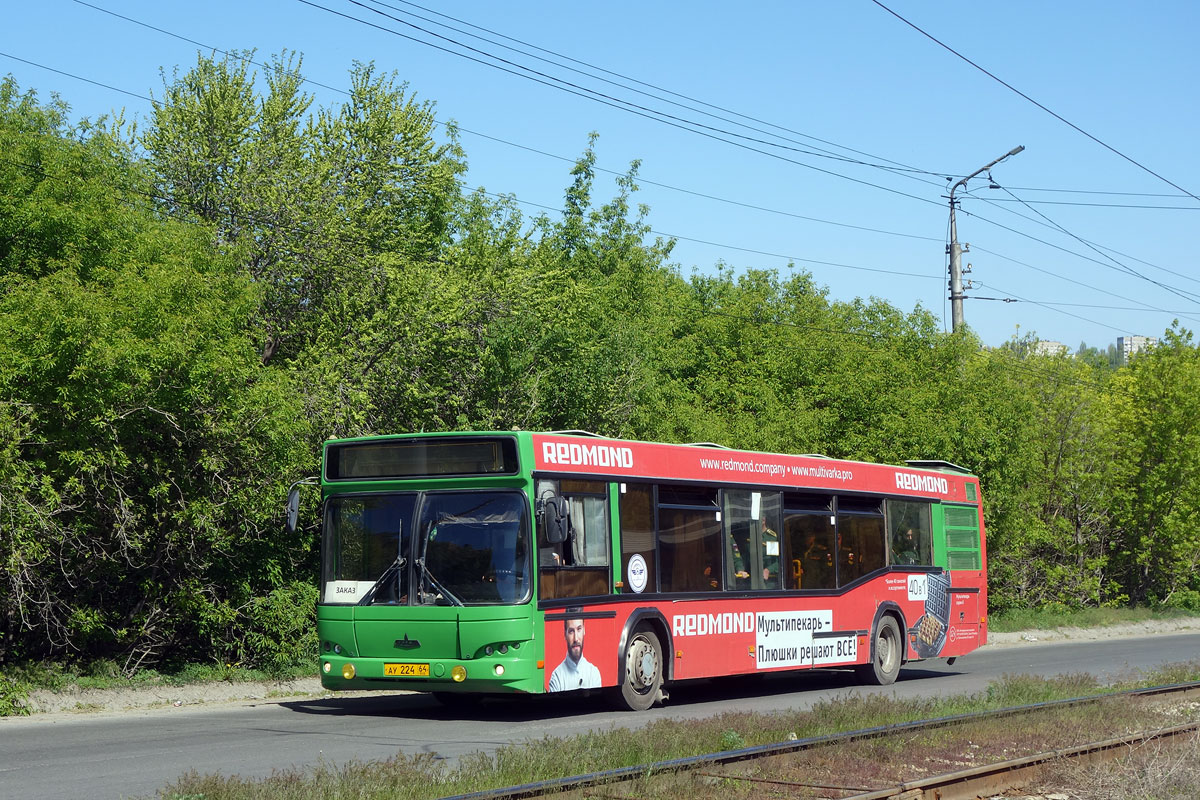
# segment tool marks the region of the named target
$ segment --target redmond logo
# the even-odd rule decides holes
[[[945,495],[949,493],[948,488],[948,482],[946,478],[937,476],[913,473],[896,472],[896,487],[900,489],[935,492]]]
[[[542,442],[543,459],[546,464],[581,466],[614,467],[629,469],[633,467],[633,450],[627,447],[598,444],[583,444],[559,442]]]

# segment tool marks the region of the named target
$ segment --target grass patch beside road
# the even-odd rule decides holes
[[[1102,685],[1089,675],[1072,675],[1049,679],[1027,676],[1006,677],[981,694],[898,701],[879,695],[843,698],[818,704],[811,710],[766,714],[733,712],[702,720],[657,720],[640,729],[593,732],[570,738],[550,738],[500,748],[493,754],[477,753],[450,767],[425,754],[417,756],[400,755],[383,762],[353,762],[342,766],[326,764],[284,772],[264,780],[190,774],[160,791],[159,797],[174,800],[198,797],[213,800],[352,798],[408,798],[422,800],[720,751],[879,726],[1058,699],[1108,693],[1117,687]],[[1120,688],[1200,680],[1200,662],[1153,673]]]
[[[1008,633],[1030,630],[1052,630],[1058,628],[1095,628],[1119,625],[1186,619],[1200,620],[1200,616],[1182,609],[1139,607],[1133,608],[1124,607],[1120,608],[1092,608],[1076,610],[1058,609],[1017,609],[988,615],[989,632]]]

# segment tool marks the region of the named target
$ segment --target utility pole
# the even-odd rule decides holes
[[[1002,161],[1023,151],[1025,146],[1018,146],[1002,156],[992,161],[956,183],[952,187],[949,195],[950,217],[950,243],[948,247],[950,258],[950,280],[949,284],[952,315],[952,331],[958,333],[964,325],[963,308],[963,290],[961,260],[963,249],[958,243],[955,218],[956,202],[954,194],[957,189],[963,186],[972,178],[988,170]]]

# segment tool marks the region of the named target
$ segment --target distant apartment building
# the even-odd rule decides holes
[[[1156,337],[1136,336],[1117,337],[1117,348],[1121,356],[1122,363],[1127,363],[1132,355],[1146,351],[1155,346],[1158,341]]]
[[[1032,350],[1033,354],[1039,356],[1056,356],[1068,353],[1068,347],[1064,344],[1056,341],[1040,340],[1034,343]]]

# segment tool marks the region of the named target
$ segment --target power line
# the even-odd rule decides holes
[[[973,214],[964,210],[962,212],[1009,232],[1054,249],[1119,272],[1123,271],[1106,262],[1082,254],[1024,232],[1015,229],[978,214]],[[1084,284],[1064,277],[1043,269],[1034,267],[1027,263],[1009,259],[1015,262],[1067,281],[1115,296],[1113,293],[1098,289],[1088,284]],[[983,247],[975,249],[983,251]]]
[[[619,73],[598,66],[497,32],[405,0],[396,0],[404,5],[412,7],[471,28],[555,57],[647,88],[791,134],[818,142],[879,161],[884,161],[911,172],[946,177],[944,173],[931,172],[810,135],[750,116]],[[406,12],[381,0],[366,0],[373,4],[397,11],[504,48],[572,71],[664,102],[769,135],[768,131],[733,120],[620,83],[569,66],[504,44],[411,12]],[[785,137],[778,137],[788,141],[796,141]]]
[[[644,179],[638,179],[642,182],[651,185],[655,185],[664,188],[714,200],[720,202],[737,205],[755,210],[763,211],[818,222],[863,230],[889,235],[900,236],[931,241],[936,241],[931,237],[923,237],[878,229],[864,226],[855,226],[811,217],[807,217],[800,215],[774,209],[770,209],[763,207],[722,198],[672,186]],[[694,238],[669,234],[662,234],[656,231],[654,232],[659,235],[666,235],[684,241],[695,242],[711,246],[724,248],[769,256],[769,257],[801,261],[814,264],[832,266],[840,268],[857,269],[868,271],[874,271],[899,275],[910,277],[927,277],[912,273],[884,270],[874,270],[870,268],[844,264],[840,264],[833,262],[824,262],[811,259],[806,259],[794,257],[779,253],[775,253],[732,245],[726,245]],[[17,60],[36,66],[48,69],[59,74],[67,75],[83,81],[131,96],[140,98],[156,104],[153,98],[148,98],[140,94],[119,89],[115,87],[92,80],[51,68],[23,59],[18,59]],[[140,23],[127,17],[123,17],[120,15],[114,15],[157,31],[168,35],[177,36],[158,28]],[[308,82],[318,86],[322,86],[329,89],[334,88],[309,79],[303,78]],[[74,0],[81,4],[98,10],[105,11],[89,3],[84,3],[79,0]],[[177,37],[194,44],[201,44],[185,37]],[[523,147],[510,142],[505,142],[512,146]],[[614,171],[608,170],[601,170],[608,172],[613,172],[613,174],[621,174]],[[476,135],[483,135],[472,131],[467,131]],[[808,166],[810,165],[800,164],[802,166]],[[1019,230],[1014,232],[1020,234]],[[1068,250],[1063,250],[1066,252],[1072,252]],[[1042,242],[1045,245],[1050,243]],[[486,137],[494,139],[496,137]],[[877,187],[881,189],[887,187]],[[1031,237],[1040,242],[1035,237]],[[113,13],[106,11],[104,13]],[[533,148],[524,148],[531,150]],[[838,176],[842,178],[847,176]],[[919,200],[924,198],[915,198]],[[831,174],[837,175],[836,172]],[[497,140],[502,142],[505,140]],[[569,161],[571,159],[563,159]],[[553,209],[557,211],[561,209]],[[1008,230],[1013,230],[1009,227]]]
[[[1125,160],[1195,200],[1200,201],[1200,197],[1183,188],[1072,123],[958,52],[886,6],[879,0],[870,0],[882,9],[927,38],[1018,95],[1083,135]]]
[[[869,228],[864,226],[850,226],[843,223],[838,223],[827,220],[822,220],[815,218],[809,217],[803,216],[805,215],[792,214],[788,212],[779,211],[772,209],[767,209],[763,207],[749,204],[741,203],[735,201],[729,200],[722,198],[718,198],[714,196],[679,188],[680,187],[675,187],[664,184],[657,183],[653,181],[643,179],[642,182],[648,185],[655,185],[684,193],[691,194],[695,196],[705,197],[707,199],[712,199],[721,202],[727,203],[757,210],[766,211],[795,218],[799,218],[822,223],[842,226],[860,229],[892,235],[903,236],[905,235],[893,232],[882,231],[878,229]],[[169,32],[157,27],[146,24],[125,16],[119,14],[115,14],[90,3],[85,2],[82,0],[75,0],[75,2],[90,8],[107,13],[122,19],[151,29],[164,34],[175,37],[187,42],[201,46],[205,46],[200,43],[186,37],[183,37],[173,33]],[[533,150],[533,148],[525,148],[522,146],[517,144],[493,137],[489,137],[483,134],[478,133],[473,131],[466,131],[477,135],[484,136],[487,138],[503,142],[511,146],[518,147],[540,153],[544,155],[550,155],[548,154],[542,153],[542,151]],[[337,91],[343,94],[347,94],[341,90],[334,89],[334,87],[330,87],[311,80],[301,75],[297,72],[293,73],[302,80],[334,91]],[[770,255],[774,257],[785,257],[778,254],[766,253],[762,253],[762,251],[758,251],[750,250],[746,248],[739,248],[735,247],[733,248],[749,252],[753,252],[762,254],[766,255]],[[929,241],[936,241],[931,237],[919,237],[913,236],[910,238],[918,238],[925,239]],[[691,241],[700,241],[698,240],[694,240],[687,237],[678,237],[682,240]],[[259,65],[267,69],[271,69],[273,67],[263,64]],[[357,5],[361,6],[362,4],[357,2],[354,0],[349,0]],[[811,166],[809,165],[805,165],[799,162],[793,162],[799,164],[803,166]],[[851,180],[855,180],[857,179],[848,178],[848,176],[839,176],[840,177],[846,177]],[[1084,240],[1080,239],[1080,241],[1090,245]],[[1035,239],[1035,241],[1042,241],[1035,238],[1037,237],[1030,237]],[[405,36],[404,38],[412,39],[412,37]],[[371,24],[363,21],[359,21],[369,25]],[[566,160],[570,163],[571,160],[565,159],[562,160]],[[351,17],[347,17],[350,19],[356,19]],[[223,51],[217,50],[217,52],[225,52]],[[341,16],[345,16],[347,15],[338,14]],[[419,30],[423,30],[418,27],[416,28]],[[895,190],[886,189],[889,191],[893,191]],[[387,4],[379,3],[382,5],[386,5]],[[837,173],[833,173],[831,174],[838,175]],[[258,63],[252,61],[250,63]],[[312,5],[312,2],[307,4]],[[402,34],[397,34],[398,35],[404,36]],[[885,187],[877,187],[880,188],[887,188]],[[615,172],[614,172],[614,174],[620,174]],[[380,27],[378,26],[372,26],[373,27]],[[382,29],[386,31],[388,29]],[[557,158],[563,158],[562,156]],[[609,171],[608,169],[603,171]],[[1050,227],[1054,227],[1052,224]],[[1071,252],[1070,250],[1065,252]],[[412,24],[410,23],[404,23],[407,24]],[[413,40],[416,41],[421,41],[419,40]],[[300,1],[305,2],[305,0]],[[247,58],[246,60],[251,60]],[[1045,219],[1044,215],[1040,215],[1044,217]]]
[[[743,202],[734,200],[651,180],[644,177],[638,177],[639,183],[649,185],[722,203],[792,218],[851,229],[905,238],[929,241],[939,241],[934,237],[928,237],[851,224],[818,218]],[[156,32],[223,55],[240,59],[264,69],[275,70],[275,66],[261,62],[255,61],[244,54],[237,54],[184,36],[179,34],[112,11],[82,0],[73,0],[73,2],[130,23]],[[494,136],[460,126],[455,126],[458,131],[503,144],[515,148],[520,149],[550,158],[573,164],[577,159],[554,154],[528,146],[513,142]],[[349,96],[348,92],[342,89],[322,83],[296,71],[289,71],[289,74],[305,83],[325,89],[342,95]],[[150,98],[102,84],[97,84],[121,93],[155,102]],[[625,174],[618,171],[597,166],[598,171],[619,176]],[[79,80],[92,82],[85,78],[56,70],[51,70]],[[24,63],[50,70],[53,68],[27,61]],[[838,147],[842,146],[823,140],[817,140]],[[446,128],[446,123],[435,119],[438,124]],[[575,61],[566,56],[560,56],[569,60]],[[806,134],[796,133],[811,139]],[[860,152],[849,148],[842,148],[856,152]],[[405,5],[415,5],[410,2]],[[740,115],[735,112],[727,112]],[[675,94],[664,89],[671,94]]]
[[[809,264],[906,277],[941,280],[941,275],[931,276],[927,274],[905,272],[811,259],[797,256],[760,250],[734,245],[716,242],[650,229],[647,233],[674,240],[687,241],[713,247]],[[489,192],[478,188],[464,187],[498,199],[510,198],[521,205],[553,212],[560,213],[562,209],[519,199],[514,196]]]
[[[1054,307],[1055,304],[1041,302],[1020,296],[990,284],[988,288],[1001,292],[1018,301],[1027,303],[1041,307],[1053,312],[1119,332],[1124,332],[1124,328],[1117,328],[1109,324],[1088,318]],[[971,298],[984,300],[992,298]]]
[[[1070,307],[1141,312],[1148,313],[1160,313],[1159,309],[1151,309],[1132,306],[1124,306],[1093,304],[1059,302],[1051,301],[1039,301],[1025,300],[1010,294],[1010,297],[1001,299],[1005,302],[1030,302],[1049,307]],[[1008,293],[1001,289],[979,281],[976,286],[982,288],[993,288],[999,291]],[[980,297],[972,295],[970,299],[981,300],[996,300],[997,298]],[[1184,311],[1166,311],[1164,313],[1181,314],[1189,313]]]
[[[528,74],[503,66],[506,60],[490,54],[484,54],[502,63],[496,64],[403,33],[326,7],[310,0],[296,0],[301,3],[343,18],[432,48],[522,78],[672,127],[818,172],[922,202],[940,206],[936,201],[823,168],[740,142],[723,138],[712,131],[720,130],[687,120],[679,121],[675,117],[653,110],[639,110],[643,107],[588,90],[550,76],[538,77],[541,73],[519,65],[514,65]],[[808,155],[830,158],[824,154],[808,151],[800,151]],[[722,132],[726,134],[757,142],[751,138]],[[365,9],[384,16],[389,16],[375,9]],[[412,23],[396,20],[402,24],[415,27]],[[476,48],[455,43],[469,50]],[[765,143],[769,146],[781,147],[773,143]],[[362,5],[354,0],[347,0],[357,5]],[[442,39],[448,38],[432,33]]]
[[[783,150],[891,171],[905,171],[898,168],[870,163],[826,152],[786,145],[720,128],[671,114],[592,89],[502,57],[422,27],[404,19],[371,7],[359,0],[344,0],[350,4],[466,50],[515,68],[543,80],[536,80],[541,84],[549,80],[554,88],[564,88],[575,94],[598,100],[622,110],[642,112],[639,116],[654,115],[649,118],[689,130],[686,126],[694,126],[696,134],[705,131]],[[306,0],[298,0],[303,3],[367,25],[372,24]],[[435,46],[430,43],[386,28],[371,25],[380,29],[428,46]],[[446,52],[465,57],[461,54],[438,47]],[[480,63],[486,63],[473,58],[468,59]],[[931,176],[938,173],[925,172]]]
[[[1118,196],[1143,197],[1178,198],[1182,196],[1174,193],[1151,193],[1098,190],[1069,189],[1038,187],[1009,187],[1016,191],[1022,191],[1079,194]]]
[[[1056,278],[1092,291],[1122,300],[1131,300],[1132,298],[1102,289],[1096,286],[1069,278],[1046,269],[981,247],[976,247],[976,251],[983,252]],[[1145,310],[1163,313],[1174,313],[1158,307],[1143,303]]]
[[[1089,240],[1080,238],[1079,240],[1094,249],[1103,250],[1191,282],[1200,283],[1199,278],[1152,263],[1123,252]],[[1038,226],[1058,231],[1057,227],[1050,222],[1020,213],[1005,205],[997,202],[997,198],[990,198],[968,192],[970,198],[988,204]],[[1028,234],[1009,228],[977,213],[962,212],[1039,243],[1058,249],[1066,253],[1103,266],[1107,266],[1102,262],[1077,252],[1051,244]]]
[[[831,262],[827,262],[795,256],[764,251],[734,245],[722,244],[684,236],[652,231],[653,234],[716,247],[794,261],[798,261],[812,264],[911,277],[927,278],[929,276],[912,273],[885,270]],[[726,203],[811,221],[889,235],[936,241],[930,237],[922,237],[832,221],[742,203],[650,181],[641,181],[648,184],[655,185],[681,192],[691,194]],[[146,100],[156,107],[170,106],[143,95],[97,82],[81,76],[49,67],[45,65],[12,56],[0,51],[0,56],[4,56],[78,80],[94,84],[128,96]],[[492,137],[487,138],[544,155],[568,161],[572,160],[546,153]],[[562,209],[526,201],[518,201],[525,205],[558,213]],[[262,64],[247,58],[246,62],[253,63],[266,69],[274,69],[270,65]],[[505,195],[483,192],[489,196],[502,197]],[[603,171],[618,175],[623,174],[612,170]],[[187,205],[186,201],[174,200],[182,205]],[[291,73],[304,80],[309,81],[297,73]],[[224,51],[216,50],[227,55],[233,55]],[[344,90],[332,89],[344,94]],[[174,35],[156,28],[169,35]],[[464,189],[473,190],[470,186]],[[195,45],[200,43],[189,41]],[[84,5],[91,5],[86,3],[80,3]],[[252,222],[254,217],[249,217]],[[128,20],[133,22],[137,20]]]
[[[1024,205],[1030,206],[1035,205],[1049,205],[1083,207],[1125,209],[1158,210],[1175,210],[1200,211],[1200,207],[1194,206],[1172,206],[1137,204],[1103,203],[1096,203],[1072,201],[1030,200],[1031,201],[1008,200],[1001,198],[993,198],[992,202],[1000,203],[1007,202],[1019,202]]]
[[[1176,288],[1154,280],[1127,266],[1106,253],[1091,245],[1073,233],[1052,220],[1041,212],[1025,204],[1034,213],[1041,217],[1060,231],[1084,245],[1112,263],[1118,270],[1159,287],[1186,300],[1197,302],[1197,297]],[[1001,186],[1000,188],[1008,194],[1015,200],[1024,204],[1022,200],[1014,194]]]
[[[907,339],[901,335],[885,333],[869,333],[746,316],[712,309],[700,309],[698,315],[725,317],[760,326],[768,325],[781,326],[817,332],[822,334],[869,340],[878,343]],[[1106,388],[1105,384],[1044,371],[1023,362],[1014,361],[1005,366],[1060,384],[1082,385],[1100,389]],[[172,202],[184,207],[195,207],[187,201],[157,192],[150,192],[126,185],[112,187],[161,202]],[[5,162],[34,171],[48,179],[69,185],[67,178],[49,173],[42,166],[0,157]],[[282,246],[279,251],[293,255],[300,255],[319,264],[344,264],[342,259],[329,260],[307,253],[301,254]],[[178,222],[204,226],[208,223],[184,217],[171,217]],[[969,354],[973,357],[991,359],[988,352],[976,350]],[[334,236],[332,240],[358,244],[366,244],[365,240],[354,241],[347,238]],[[294,233],[298,230],[272,222],[268,224]],[[116,201],[134,208],[138,207],[127,199],[118,197]],[[879,353],[888,352],[864,343],[867,350]],[[242,215],[244,219],[261,223],[250,215]],[[1124,393],[1134,396],[1122,388],[1118,390]],[[436,260],[428,263],[445,263]],[[931,345],[936,346],[936,342],[930,340]],[[311,231],[302,231],[310,235]],[[148,210],[155,211],[153,206]]]
[[[648,179],[640,174],[635,181],[640,185],[653,186],[675,192],[751,210],[823,224],[885,235],[934,242],[941,241],[935,237],[924,236],[829,220],[731,199]],[[578,159],[564,156],[509,141],[456,125],[458,131],[573,165]],[[597,166],[596,171],[617,176],[625,176],[624,172]]]

